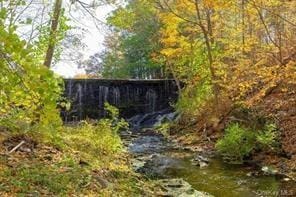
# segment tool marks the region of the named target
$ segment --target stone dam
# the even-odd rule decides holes
[[[161,110],[171,108],[178,98],[178,92],[174,80],[161,79],[145,80],[131,80],[87,79],[65,79],[65,89],[64,96],[71,101],[71,110],[62,110],[62,116],[65,121],[73,121],[82,120],[87,118],[94,119],[98,119],[106,116],[106,112],[104,109],[104,103],[106,102],[118,108],[121,117],[128,118],[137,115],[150,113]]]

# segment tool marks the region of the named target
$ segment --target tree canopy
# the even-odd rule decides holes
[[[140,0],[130,0],[123,6],[115,10],[108,19],[108,23],[112,28],[110,36],[106,39],[106,49],[102,54],[102,76],[106,77],[133,78],[142,78],[173,77],[182,92],[178,107],[184,111],[192,112],[192,104],[198,109],[211,99],[217,107],[220,100],[226,98],[236,102],[243,100],[248,97],[254,97],[249,102],[258,100],[283,79],[295,80],[295,58],[296,53],[295,44],[296,23],[295,12],[295,2],[275,0],[265,1],[257,1],[235,0],[230,1],[220,0],[156,0],[152,1]],[[182,89],[180,84],[185,84]]]

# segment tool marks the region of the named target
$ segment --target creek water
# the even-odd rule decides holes
[[[188,151],[173,142],[169,141],[161,135],[156,133],[151,127],[147,129],[149,124],[145,124],[145,129],[138,126],[144,123],[138,122],[137,129],[132,129],[132,132],[123,133],[122,136],[130,153],[134,156],[133,163],[135,170],[146,175],[151,178],[156,180],[167,179],[182,179],[191,185],[195,190],[205,192],[213,196],[230,197],[277,196],[296,196],[296,184],[292,181],[284,181],[283,177],[268,175],[259,175],[255,176],[251,173],[261,170],[245,165],[233,165],[225,163],[220,159],[212,154],[202,153],[201,154],[206,155],[208,161],[208,165],[201,167],[196,165],[193,161],[196,156],[200,153]],[[152,115],[150,115],[150,127],[158,121],[151,121]],[[139,120],[143,120],[143,118],[136,117]],[[157,120],[161,117],[158,113]],[[190,196],[200,196],[198,195],[187,195]]]

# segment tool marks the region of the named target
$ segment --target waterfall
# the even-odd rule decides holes
[[[155,91],[151,89],[149,89],[146,93],[146,102],[148,103],[147,107],[147,111],[149,112],[153,112],[155,111],[156,103],[157,95]]]
[[[113,103],[115,106],[119,106],[120,102],[120,91],[118,87],[114,87],[113,90]]]
[[[130,100],[129,97],[130,97],[129,94],[129,86],[127,86],[126,89],[126,100],[128,104]]]
[[[121,116],[125,118],[129,118],[138,114],[145,114],[155,112],[161,110],[171,108],[170,103],[174,103],[177,98],[177,90],[173,80],[118,80],[96,79],[65,79],[65,86],[66,88],[64,94],[71,102],[71,111],[61,111],[64,120],[71,121],[81,120],[86,118],[97,119],[104,117],[106,114],[104,108],[104,103],[108,102],[118,108]]]
[[[94,91],[93,86],[92,84],[89,85],[90,97],[91,99],[95,99]]]
[[[99,100],[98,105],[101,107],[103,107],[104,103],[103,102],[104,95],[103,94],[104,86],[99,86],[99,96],[98,94],[99,98],[98,102]]]
[[[109,87],[105,86],[99,86],[99,99],[98,103],[100,110],[100,114],[101,116],[105,116],[106,114],[104,110],[104,106],[105,102],[108,102],[109,91]]]
[[[78,104],[78,115],[79,113],[78,117],[78,121],[79,120],[83,119],[82,115],[83,113],[82,114],[83,110],[83,105],[82,101],[83,97],[83,93],[81,84],[78,84],[77,90]]]
[[[104,93],[103,91],[104,97],[104,103],[108,101],[108,99],[109,87],[106,87],[105,85],[104,89]]]
[[[139,102],[140,101],[140,97],[141,93],[140,88],[136,88],[135,95],[134,101],[135,100],[137,102]]]

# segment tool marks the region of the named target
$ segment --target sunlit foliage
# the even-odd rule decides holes
[[[266,124],[262,130],[255,130],[244,126],[237,123],[231,123],[226,129],[224,137],[217,142],[216,146],[218,150],[223,155],[224,159],[230,162],[236,162],[240,163],[244,161],[245,158],[251,155],[253,151],[260,149],[271,150],[277,146],[278,136],[277,130],[274,124]]]
[[[148,3],[144,0],[139,1],[127,1],[126,6],[116,10],[109,19],[109,23],[116,29],[120,30],[120,38],[116,42],[118,47],[112,52],[111,47],[107,47],[113,55],[113,60],[117,60],[118,64],[109,61],[108,65],[119,65],[123,72],[127,71],[131,65],[127,56],[136,58],[143,68],[149,68],[149,61],[154,61],[165,68],[166,76],[173,77],[178,85],[180,93],[180,99],[177,107],[183,114],[199,115],[206,103],[219,118],[224,112],[219,109],[226,99],[232,102],[242,102],[247,105],[252,105],[259,101],[275,87],[285,79],[287,83],[295,83],[295,41],[296,24],[295,11],[295,1],[281,1],[277,0],[267,1],[257,1],[235,0],[230,1],[220,0],[171,0],[159,0]],[[135,37],[137,41],[146,38],[147,28],[154,23],[157,28],[150,29],[154,36],[140,42],[131,42]],[[140,61],[142,56],[136,55],[144,49],[147,61]],[[157,46],[156,50],[148,50],[153,44]],[[148,20],[144,17],[147,12],[152,20]],[[144,5],[145,11],[137,6]],[[109,59],[105,58],[103,63],[107,63]]]
[[[42,58],[36,56],[36,52],[32,46],[26,46],[26,42],[20,39],[16,32],[16,26],[6,26],[4,22],[7,16],[7,10],[2,8],[0,22],[0,55],[1,59],[0,64],[0,88],[0,121],[2,125],[8,128],[18,127],[17,129],[24,129],[23,127],[40,123],[49,126],[49,127],[61,124],[58,111],[56,107],[60,97],[60,93],[62,89],[62,81],[54,75],[52,71],[42,65]]]

